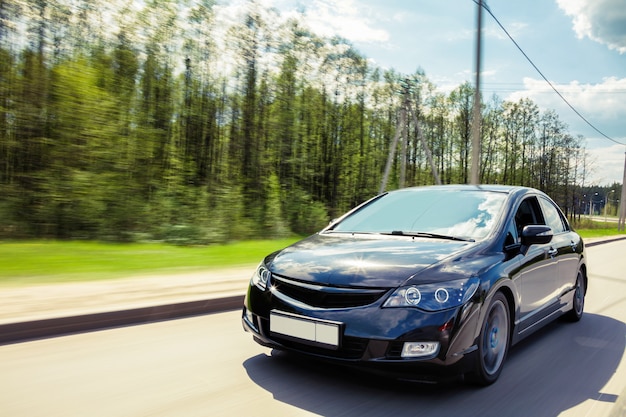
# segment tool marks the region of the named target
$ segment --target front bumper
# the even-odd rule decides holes
[[[477,353],[476,340],[479,306],[471,302],[460,308],[431,313],[412,308],[381,308],[382,301],[365,306],[339,309],[325,309],[315,308],[261,291],[252,285],[248,292],[242,314],[242,323],[245,330],[253,335],[255,341],[266,347],[295,352],[387,375],[419,380],[437,380],[468,372],[472,369]],[[341,323],[338,346],[330,348],[308,341],[281,335],[270,330],[270,311],[280,311],[317,320],[331,321]],[[402,357],[402,350],[405,342],[439,342],[439,350],[431,356],[412,358]]]

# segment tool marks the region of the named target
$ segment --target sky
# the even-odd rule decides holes
[[[586,180],[586,184],[609,185],[623,180],[626,150],[626,0],[484,0],[488,8],[533,63],[580,115],[592,125],[586,122],[560,98],[509,38],[489,13],[483,11],[481,90],[487,101],[494,93],[504,100],[518,101],[521,97],[529,97],[543,110],[555,110],[574,136],[582,135],[591,161],[595,161],[595,169]],[[328,36],[338,35],[346,39],[376,66],[410,74],[420,69],[443,91],[448,91],[467,81],[474,83],[476,47],[477,5],[473,0],[256,0],[262,4],[278,9],[284,17],[304,11],[307,23],[316,34]],[[236,4],[245,0],[231,0]]]

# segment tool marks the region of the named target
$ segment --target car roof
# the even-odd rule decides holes
[[[490,184],[469,185],[465,184],[447,184],[445,185],[435,185],[411,187],[395,190],[390,192],[402,191],[421,190],[427,189],[438,190],[470,191],[472,190],[479,191],[483,191],[500,192],[510,194],[522,191],[530,192],[531,191],[541,193],[541,191],[528,187],[508,185]]]

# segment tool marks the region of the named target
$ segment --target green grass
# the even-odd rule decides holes
[[[626,236],[626,232],[623,231],[619,232],[616,228],[610,229],[575,229],[580,235],[583,239],[588,238],[603,237],[622,236]]]
[[[230,244],[201,247],[185,247],[156,243],[117,244],[85,241],[40,241],[6,242],[0,243],[0,285],[20,285],[25,284],[109,279],[157,273],[170,273],[206,269],[214,269],[258,263],[267,254],[293,243],[297,238],[289,239],[239,242]]]
[[[584,238],[606,237],[617,236],[626,236],[626,232],[617,230],[618,223],[615,218],[611,219],[614,221],[606,221],[594,220],[583,217],[581,219],[573,222],[572,225],[579,234]]]

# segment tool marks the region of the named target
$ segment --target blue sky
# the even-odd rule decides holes
[[[626,144],[626,0],[490,0],[485,2],[495,16],[540,70],[578,111],[601,132],[620,143]],[[474,83],[476,22],[477,5],[471,0],[256,0],[261,3],[277,8],[284,16],[304,10],[310,27],[319,35],[339,35],[347,39],[377,66],[394,69],[403,73],[412,73],[421,67],[430,80],[443,90],[454,88],[466,81]],[[585,123],[557,96],[487,12],[483,12],[483,47],[481,79],[483,95],[488,98],[494,93],[504,100],[517,100],[522,97],[529,97],[544,110],[552,108],[569,127],[570,133],[584,136],[589,154],[597,167],[588,180],[602,185],[622,181],[626,146],[617,144],[603,137]]]

